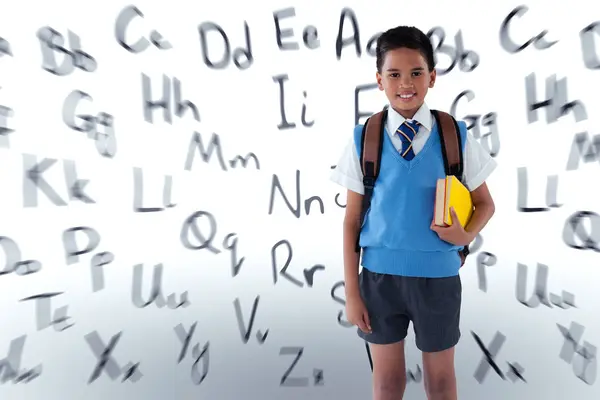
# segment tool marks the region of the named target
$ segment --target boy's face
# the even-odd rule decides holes
[[[383,65],[381,69],[381,73],[377,72],[377,81],[380,90],[384,91],[392,107],[403,116],[406,118],[412,118],[424,102],[428,89],[434,86],[436,75],[435,69],[430,73],[425,59],[419,50],[404,48],[399,48],[387,52],[385,56]]]

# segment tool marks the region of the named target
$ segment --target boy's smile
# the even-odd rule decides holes
[[[401,101],[405,102],[409,102],[413,100],[416,94],[416,92],[412,91],[401,91],[401,93],[396,96],[399,97]]]
[[[399,48],[386,52],[385,59],[381,69],[381,73],[377,72],[377,80],[379,89],[385,91],[387,97],[392,107],[403,116],[408,119],[412,118],[422,105],[429,88],[433,87],[435,81],[436,75],[435,69],[430,72],[425,58],[419,50],[407,48]]]

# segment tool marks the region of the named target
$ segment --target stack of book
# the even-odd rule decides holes
[[[470,192],[455,176],[451,175],[437,180],[434,219],[434,224],[440,226],[449,226],[453,224],[450,208],[453,207],[459,220],[459,222],[464,228],[469,221],[473,213],[473,205]]]

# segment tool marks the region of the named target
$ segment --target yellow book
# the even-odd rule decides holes
[[[452,225],[452,218],[450,212],[450,207],[454,207],[460,223],[464,228],[469,221],[473,212],[473,205],[470,191],[453,175],[445,178],[438,179],[436,189],[434,223],[439,226],[447,226]]]

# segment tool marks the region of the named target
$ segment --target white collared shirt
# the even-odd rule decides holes
[[[467,132],[467,138],[463,155],[464,170],[463,175],[464,183],[471,192],[484,183],[497,166],[496,162],[470,132]],[[335,169],[332,170],[330,178],[335,183],[360,194],[364,194],[363,176],[353,135],[344,150]],[[424,103],[412,118],[420,124],[419,129],[412,142],[415,155],[422,150],[432,131],[435,121],[428,106]],[[386,122],[386,130],[395,148],[400,152],[402,151],[402,140],[395,132],[406,119],[389,106]]]

